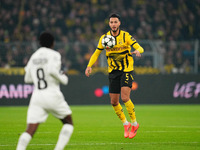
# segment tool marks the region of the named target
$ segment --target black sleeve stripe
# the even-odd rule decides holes
[[[125,60],[126,58],[127,69],[129,65],[128,57],[127,54]]]
[[[132,46],[138,42],[134,42],[131,46]]]
[[[98,50],[104,50],[104,48],[102,49],[97,47]]]
[[[123,36],[124,44],[125,42],[125,34],[124,32]]]

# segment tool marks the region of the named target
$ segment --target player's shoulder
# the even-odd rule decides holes
[[[105,35],[111,35],[111,32],[109,31],[101,35],[100,40],[101,41]]]
[[[42,52],[46,53],[46,54],[51,56],[52,55],[56,56],[60,56],[60,53],[52,49],[44,47],[42,47],[38,49],[38,52]]]
[[[133,34],[132,36],[129,32],[122,30],[121,29],[121,34],[126,36],[124,37],[132,40],[133,41],[137,41],[133,38]]]
[[[54,59],[59,60],[61,57],[60,53],[52,49],[44,47],[42,47],[37,50],[36,51],[31,57],[30,60],[39,59],[43,59],[44,58],[50,60]]]
[[[49,49],[49,50],[52,54],[57,56],[61,56],[59,52],[52,49]]]
[[[124,30],[120,30],[121,35],[122,34],[129,35],[131,34],[129,32]]]
[[[109,31],[104,34],[105,35],[111,35],[111,31]]]
[[[105,33],[100,37],[104,37],[106,35],[111,35],[111,32],[109,31]]]

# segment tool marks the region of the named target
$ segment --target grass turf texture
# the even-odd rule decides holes
[[[200,105],[136,105],[136,114],[140,127],[135,138],[131,139],[125,139],[123,136],[123,128],[122,124],[114,112],[112,107],[108,105],[103,106],[71,106],[73,113],[73,119],[75,128],[74,132],[66,149],[71,150],[134,150],[196,150],[200,149]],[[15,150],[19,136],[26,128],[26,117],[27,107],[0,107],[0,150]],[[29,150],[49,150],[54,148],[62,125],[60,121],[50,115],[46,122],[40,125],[34,137],[27,148]],[[130,120],[124,105],[123,107],[128,120]]]

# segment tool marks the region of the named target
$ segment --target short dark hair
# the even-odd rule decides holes
[[[118,18],[120,22],[120,15],[116,13],[113,13],[109,15],[109,19],[112,18]]]
[[[54,36],[49,32],[46,31],[42,32],[39,38],[40,45],[43,47],[51,48],[53,46],[54,40]]]

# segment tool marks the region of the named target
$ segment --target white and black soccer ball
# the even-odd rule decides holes
[[[116,42],[115,43],[115,38],[113,36],[109,35],[105,35],[102,40],[102,44],[105,49],[113,48],[114,47]]]

